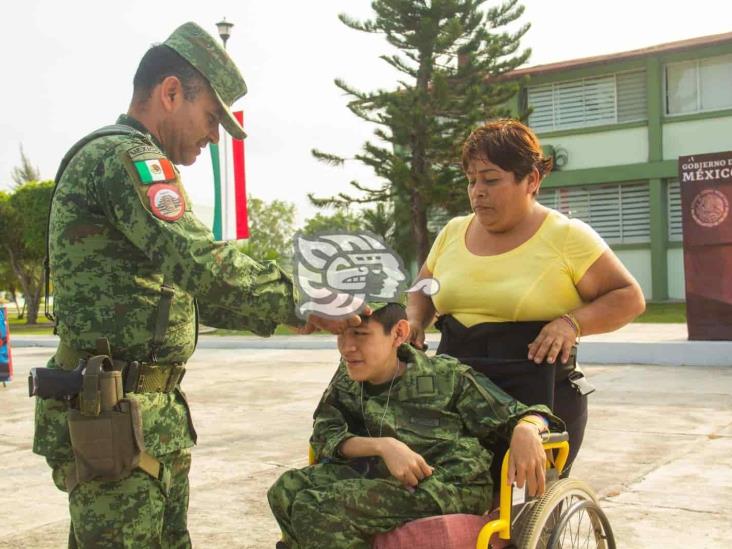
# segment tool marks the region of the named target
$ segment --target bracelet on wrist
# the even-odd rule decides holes
[[[560,318],[566,322],[572,327],[575,332],[577,341],[579,340],[581,335],[581,327],[575,316],[570,313],[564,313]]]
[[[535,415],[528,415],[520,418],[519,423],[528,423],[533,425],[537,427],[540,434],[548,430],[549,425],[547,420],[543,416]]]

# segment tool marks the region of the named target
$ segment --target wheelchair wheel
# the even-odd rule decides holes
[[[599,507],[597,498],[585,482],[575,479],[561,479],[550,486],[547,491],[533,506],[519,536],[518,545],[519,549],[557,549],[580,548],[615,549],[615,541],[606,516]]]

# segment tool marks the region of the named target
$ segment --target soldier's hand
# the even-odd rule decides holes
[[[337,320],[312,314],[308,316],[306,324],[302,327],[298,328],[297,332],[301,335],[307,335],[319,330],[326,331],[336,335],[343,333],[347,328],[357,326],[361,324],[361,320],[360,316],[355,314],[345,319]],[[367,306],[360,314],[370,316],[372,312],[371,308]]]
[[[544,494],[545,486],[545,470],[546,456],[537,427],[529,423],[518,423],[514,429],[510,446],[507,482],[509,486],[515,481],[518,488],[523,488],[527,483],[528,495],[533,496]]]
[[[429,466],[422,456],[412,450],[404,443],[396,439],[389,437],[384,437],[380,439],[381,442],[379,454],[384,461],[392,476],[402,483],[406,487],[415,488],[421,480],[432,475],[433,468]]]

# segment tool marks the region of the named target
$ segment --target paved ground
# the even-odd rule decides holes
[[[585,367],[598,391],[591,398],[591,416],[586,441],[572,475],[587,480],[601,495],[621,548],[728,548],[732,515],[732,367],[606,366]],[[265,503],[265,491],[285,468],[304,465],[312,410],[333,371],[337,356],[334,350],[219,349],[203,348],[197,352],[184,380],[199,434],[191,476],[190,530],[196,547],[272,548],[278,531]],[[67,532],[65,496],[54,489],[44,461],[30,451],[32,431],[32,401],[26,397],[26,377],[29,367],[43,365],[54,349],[15,347],[16,380],[0,390],[0,504],[4,518],[0,523],[0,548],[64,548]]]
[[[582,364],[651,364],[676,366],[732,366],[732,341],[688,341],[686,324],[672,324],[633,323],[611,333],[582,338],[582,342],[579,348],[579,359]],[[266,339],[252,336],[226,336],[204,335],[199,340],[199,348],[214,349],[298,349],[323,350],[335,348],[335,336],[317,335],[307,337],[275,336]],[[56,347],[58,340],[55,336],[18,336],[13,338],[13,346],[17,348],[31,346]],[[440,335],[435,333],[427,336],[431,349],[436,350]]]

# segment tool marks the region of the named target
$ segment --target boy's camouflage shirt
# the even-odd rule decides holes
[[[187,361],[194,349],[196,337],[196,298],[201,323],[222,328],[248,329],[260,335],[270,335],[278,323],[300,324],[294,309],[293,286],[290,277],[273,262],[260,263],[239,252],[231,243],[214,242],[212,232],[195,217],[176,168],[168,179],[147,184],[136,166],[142,161],[167,161],[161,146],[137,120],[123,114],[116,123],[133,127],[140,133],[97,138],[82,148],[72,159],[59,181],[52,205],[50,224],[50,261],[57,329],[61,342],[75,350],[93,352],[97,338],[108,337],[114,359],[148,361],[156,324],[163,281],[174,289],[167,331],[156,356],[161,364]],[[146,445],[150,454],[158,455],[193,445],[193,435],[188,428],[188,412],[180,394],[134,394],[142,406]],[[53,459],[63,459],[71,457],[63,402],[37,400],[34,451]],[[165,184],[182,197],[186,207],[180,218],[169,222],[155,214],[149,189],[156,184]],[[48,366],[70,368],[74,364],[58,364],[52,359]]]
[[[389,398],[387,390],[372,396],[348,376],[345,364],[341,363],[315,411],[313,433],[310,441],[317,460],[346,461],[338,452],[339,445],[352,436],[383,436],[396,438],[424,457],[434,469],[433,475],[422,481],[419,486],[430,493],[442,507],[443,513],[459,512],[461,486],[491,484],[490,467],[493,455],[489,449],[495,439],[510,440],[514,427],[520,418],[530,413],[539,413],[549,420],[551,431],[564,431],[564,424],[544,406],[527,406],[515,400],[495,385],[485,376],[447,355],[441,355],[431,358],[407,345],[399,347],[399,358],[408,363],[407,371],[395,382]]]

